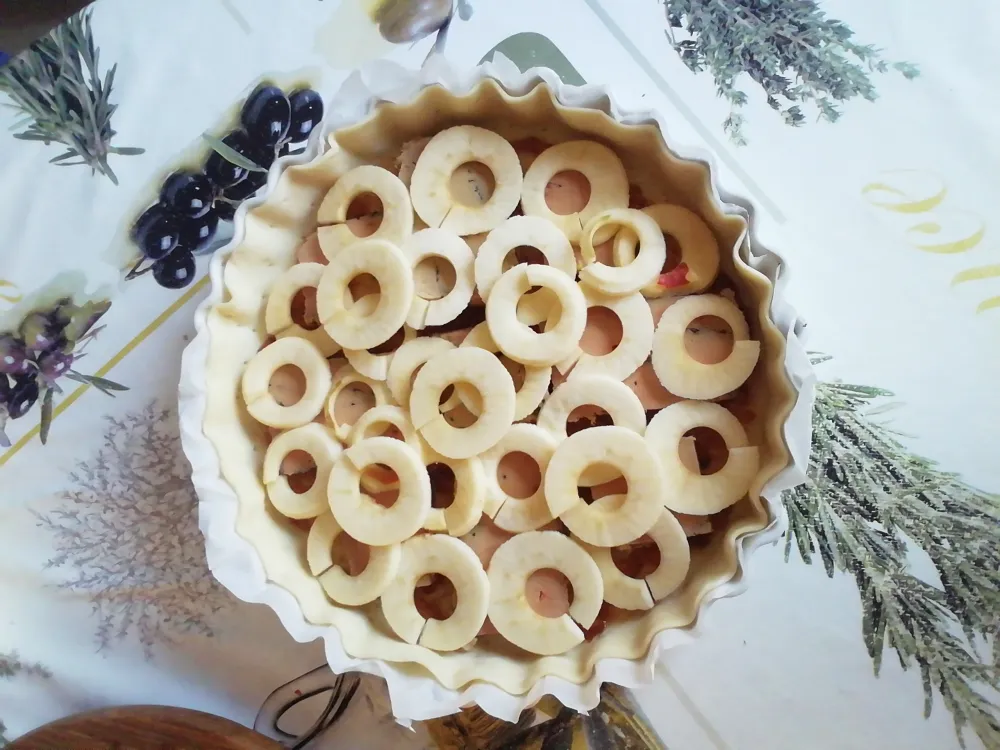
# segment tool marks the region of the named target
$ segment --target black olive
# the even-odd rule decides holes
[[[244,104],[240,117],[241,124],[256,145],[263,147],[274,147],[284,139],[289,129],[291,112],[289,102],[280,88],[270,85],[260,84],[250,95]]]

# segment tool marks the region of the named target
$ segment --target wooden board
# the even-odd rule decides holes
[[[188,750],[280,750],[281,746],[272,740],[230,720],[193,710],[160,706],[130,706],[102,709],[77,715],[48,724],[16,740],[9,746],[9,750],[52,750],[68,748],[86,748],[92,750],[155,750],[161,748],[184,748]]]

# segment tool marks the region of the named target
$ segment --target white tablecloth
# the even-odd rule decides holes
[[[815,531],[834,574],[828,578],[819,551],[804,565],[797,546],[761,550],[752,562],[750,592],[711,609],[699,644],[672,653],[653,686],[635,695],[666,745],[681,748],[845,749],[874,747],[937,750],[959,747],[952,717],[964,720],[967,746],[1000,747],[997,650],[991,644],[999,623],[1000,521],[997,396],[1000,265],[992,217],[1000,196],[996,93],[1000,84],[1000,8],[987,0],[944,7],[922,0],[830,0],[821,8],[855,33],[850,42],[882,48],[885,60],[911,62],[920,72],[912,81],[897,69],[820,72],[824,57],[844,51],[815,42],[816,26],[794,24],[792,0],[666,0],[685,23],[724,12],[728,21],[694,35],[667,26],[663,5],[655,0],[474,0],[472,18],[453,22],[445,53],[457,65],[474,65],[497,46],[521,66],[550,65],[567,79],[610,84],[623,106],[663,111],[676,140],[713,150],[726,183],[754,200],[794,272],[788,295],[810,323],[810,347],[833,357],[818,368],[824,385],[817,410],[816,486],[787,499],[798,532]],[[109,704],[158,703],[199,708],[248,724],[270,690],[323,662],[319,644],[294,644],[270,611],[235,601],[207,572],[186,465],[177,445],[176,396],[180,352],[192,333],[192,311],[204,293],[207,258],[198,259],[199,280],[181,291],[161,288],[147,275],[124,281],[131,252],[124,228],[153,199],[162,177],[200,154],[202,131],[224,132],[243,93],[260,77],[306,82],[328,97],[353,68],[378,56],[418,67],[433,40],[393,46],[366,20],[361,0],[99,0],[93,7],[93,33],[102,72],[118,64],[111,92],[113,145],[144,148],[144,154],[107,157],[119,183],[83,167],[48,163],[64,149],[12,136],[26,128],[21,111],[0,109],[0,331],[14,330],[39,301],[65,296],[110,299],[103,330],[73,367],[129,386],[114,399],[62,377],[46,446],[39,442],[40,403],[6,427],[13,446],[0,452],[0,716],[9,738],[75,711]],[[749,73],[769,54],[792,60],[788,84],[806,89],[821,78],[841,94],[855,74],[872,84],[878,100],[853,97],[841,104],[838,122],[817,121],[814,102],[805,101],[801,126],[790,127]],[[442,732],[400,730],[391,722],[377,684],[368,683],[328,742],[338,747],[436,747]],[[718,97],[712,61],[744,92],[742,146],[723,127],[734,101]],[[672,44],[708,52],[705,70],[691,71]],[[926,719],[920,658],[932,685]],[[839,379],[872,388],[848,391],[830,384]]]

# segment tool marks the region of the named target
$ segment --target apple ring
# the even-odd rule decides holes
[[[484,504],[487,493],[487,481],[482,461],[478,456],[464,459],[454,459],[434,453],[428,450],[424,457],[426,465],[440,463],[449,467],[455,478],[455,495],[451,504],[445,508],[431,508],[424,523],[424,528],[433,531],[443,531],[454,537],[463,536],[472,530],[479,522],[484,511]]]
[[[543,477],[557,443],[551,434],[538,426],[526,423],[513,424],[504,437],[492,448],[481,456],[487,483],[487,497],[485,511],[501,529],[515,533],[533,531],[552,521],[554,517],[545,501],[544,483],[528,498],[517,498],[506,494],[501,487],[497,475],[500,462],[508,453],[523,452],[536,462]]]
[[[546,430],[559,442],[567,439],[567,422],[573,411],[582,406],[596,406],[607,412],[615,426],[625,428],[642,435],[646,428],[645,412],[640,400],[633,390],[620,381],[601,375],[574,374],[556,388],[542,406],[536,421],[537,425]],[[611,467],[596,465],[588,468],[581,477],[579,485],[589,487],[610,481],[618,475]]]
[[[330,508],[338,523],[350,536],[368,545],[381,546],[401,542],[419,531],[430,508],[431,500],[430,481],[419,454],[404,442],[387,437],[374,437],[363,440],[344,450],[335,463],[328,482],[328,494]],[[399,483],[399,496],[391,507],[383,507],[361,492],[360,481],[364,469],[375,464],[384,464],[396,473]]]
[[[315,345],[324,357],[331,357],[342,349],[321,326],[311,330],[303,327],[293,321],[291,309],[294,297],[304,288],[316,287],[326,266],[318,263],[298,263],[291,267],[275,281],[268,294],[265,312],[265,326],[267,334],[280,338],[292,336],[304,339]]]
[[[444,296],[437,299],[425,299],[416,292],[407,319],[408,325],[415,329],[422,329],[427,326],[438,326],[452,321],[468,306],[475,290],[474,256],[466,241],[454,233],[441,229],[427,228],[414,233],[401,248],[415,272],[420,263],[431,258],[442,258],[452,266],[455,272],[455,284]]]
[[[409,402],[414,373],[419,369],[429,360],[438,354],[455,348],[454,344],[446,339],[426,337],[418,337],[404,343],[396,352],[396,356],[390,362],[386,378],[386,383],[394,401],[400,405],[409,406]]]
[[[317,577],[324,590],[333,601],[349,606],[358,606],[374,601],[386,590],[396,576],[401,558],[400,545],[369,546],[369,556],[367,566],[355,576],[350,575],[333,561],[332,550],[337,538],[344,532],[332,514],[328,510],[313,522],[307,538],[307,561],[313,575]]]
[[[642,436],[624,427],[598,426],[575,433],[559,444],[551,458],[544,479],[545,498],[552,514],[559,517],[572,533],[588,544],[605,547],[625,544],[648,532],[662,511],[665,479],[664,468]],[[613,513],[603,512],[584,502],[577,492],[580,477],[587,468],[598,463],[612,466],[625,477],[628,488],[625,501]]]
[[[341,446],[325,426],[318,423],[311,422],[305,425],[280,433],[269,444],[265,453],[262,469],[262,479],[270,502],[279,513],[292,519],[309,519],[320,515],[327,510],[326,485],[334,462],[341,452]],[[301,450],[309,454],[316,468],[315,480],[310,488],[302,493],[296,493],[289,485],[287,477],[281,474],[281,465],[286,456],[294,450]]]
[[[411,420],[424,439],[435,451],[449,458],[459,459],[475,456],[489,449],[501,439],[513,422],[516,398],[512,378],[496,356],[482,349],[470,347],[450,350],[436,355],[423,365],[415,378],[409,401]],[[447,385],[467,382],[478,391],[484,408],[475,423],[468,427],[458,428],[449,423],[439,409],[440,398]]]
[[[651,363],[654,371],[661,384],[671,393],[682,398],[704,400],[713,399],[735,390],[749,378],[756,366],[760,353],[760,342],[749,340],[749,330],[746,320],[736,304],[721,295],[688,295],[676,301],[663,312],[654,335]],[[714,364],[705,364],[694,359],[686,350],[684,333],[692,321],[703,316],[715,316],[726,322],[732,330],[734,341],[732,350],[725,360]]]
[[[604,597],[603,582],[597,565],[582,547],[570,538],[556,531],[532,531],[517,535],[500,545],[493,555],[488,568],[490,599],[488,615],[491,622],[500,634],[512,643],[534,654],[553,655],[565,652],[584,641],[583,628],[589,628],[598,616]],[[529,576],[541,569],[553,569],[563,574],[569,581],[573,590],[573,598],[567,613],[555,618],[546,617],[534,611],[526,599],[525,589]]]
[[[395,405],[382,404],[363,413],[351,427],[347,441],[347,446],[352,446],[365,439],[382,435],[387,427],[393,427],[401,434],[402,440],[417,452],[423,459],[424,445],[413,427],[405,410]],[[361,485],[362,489],[371,493],[381,493],[398,488],[398,481],[391,472],[384,472],[390,474],[387,478],[382,474],[362,474]]]
[[[413,214],[409,192],[401,180],[386,169],[372,165],[364,165],[355,168],[346,173],[330,188],[319,207],[317,215],[318,228],[317,233],[320,246],[327,259],[332,261],[344,248],[363,240],[385,240],[397,246],[402,245],[410,236],[413,230]],[[376,195],[382,203],[382,220],[375,232],[363,238],[354,234],[346,224],[349,206],[354,199],[367,191]]]
[[[524,365],[524,378],[520,388],[515,388],[515,405],[514,420],[517,421],[525,418],[535,411],[547,395],[551,379],[551,367],[547,366],[540,367]],[[490,335],[487,323],[483,322],[474,327],[461,343],[460,347],[476,347],[496,354],[501,351]],[[480,408],[475,390],[463,384],[457,384],[455,390],[458,397],[471,413],[478,415]]]
[[[679,587],[685,579],[690,566],[690,549],[686,534],[680,523],[669,510],[663,509],[653,527],[646,533],[656,545],[660,555],[660,563],[654,571],[641,579],[633,578],[623,573],[615,564],[610,547],[598,547],[584,544],[584,548],[588,551],[600,570],[604,584],[604,598],[610,604],[621,609],[634,610],[648,610]],[[597,500],[590,506],[604,512],[611,512],[624,501],[624,495],[610,495]]]
[[[654,333],[654,323],[652,313],[648,304],[641,294],[637,293],[619,297],[608,296],[587,287],[583,289],[588,309],[594,307],[603,307],[612,311],[621,320],[622,338],[612,351],[603,355],[591,355],[578,347],[570,356],[555,365],[562,374],[572,369],[573,375],[588,374],[606,375],[618,381],[623,381],[647,360],[651,352]]]
[[[341,392],[353,385],[361,384],[368,387],[372,392],[376,408],[388,403],[390,399],[390,395],[384,383],[369,378],[359,373],[348,365],[341,368],[332,380],[325,406],[325,416],[327,424],[333,429],[335,435],[342,441],[347,441],[352,428],[356,422],[348,423],[341,423],[338,419],[336,413],[336,401]]]
[[[401,559],[397,575],[381,595],[381,607],[386,620],[393,632],[408,643],[416,644],[438,651],[453,651],[463,647],[475,638],[486,619],[490,596],[490,586],[488,577],[477,557],[470,547],[457,539],[442,535],[421,535],[408,540],[401,545]],[[454,612],[444,620],[426,619],[418,612],[414,603],[414,589],[424,575],[437,574],[445,576],[454,586],[457,602]]]
[[[661,232],[672,236],[680,247],[681,256],[680,263],[687,267],[686,280],[682,285],[670,287],[662,286],[656,281],[643,287],[642,294],[647,297],[654,298],[666,295],[683,295],[701,292],[713,283],[718,274],[720,262],[720,254],[717,240],[708,225],[695,213],[679,205],[665,204],[655,204],[640,210],[655,220]],[[636,257],[637,234],[630,229],[624,228],[615,237],[613,251],[616,265],[623,266],[631,262]]]
[[[321,411],[332,380],[326,359],[315,346],[302,338],[290,337],[276,340],[255,354],[247,365],[242,378],[241,391],[248,413],[257,421],[267,426],[281,428],[294,428],[311,422]],[[288,406],[280,405],[269,391],[270,380],[276,371],[287,365],[292,365],[301,371],[305,379],[305,392],[297,402]]]
[[[338,253],[337,262],[326,266],[317,289],[317,309],[323,326],[332,339],[346,349],[371,349],[385,342],[404,325],[413,297],[413,280],[409,262],[397,247],[383,240],[364,239],[347,246]],[[345,294],[351,281],[365,273],[371,274],[379,283],[380,292],[375,310],[366,316],[357,305],[345,306]]]
[[[576,140],[562,143],[549,147],[535,159],[525,174],[521,191],[521,204],[525,215],[544,218],[556,225],[570,242],[578,242],[582,229],[594,216],[608,209],[626,208],[629,203],[629,188],[627,174],[618,156],[610,149],[596,141]],[[555,214],[547,205],[545,194],[547,185],[554,176],[562,171],[577,171],[583,174],[590,184],[590,197],[585,207],[578,212],[565,215]]]
[[[593,217],[584,228],[579,241],[583,266],[580,271],[580,281],[608,295],[621,296],[637,292],[657,280],[666,259],[666,244],[662,233],[654,220],[645,213],[635,209],[622,208],[605,211]],[[622,226],[633,230],[639,239],[639,249],[632,261],[622,266],[608,266],[598,261],[594,244],[597,232],[609,225]]]
[[[603,375],[591,375],[574,373],[570,378],[556,387],[542,406],[537,419],[537,425],[546,430],[559,442],[567,438],[567,422],[572,412],[579,407],[589,405],[596,406],[607,412],[615,426],[625,428],[642,436],[646,429],[645,411],[638,397],[625,383]]]
[[[667,475],[676,479],[669,493],[664,493],[664,504],[675,512],[701,516],[714,514],[734,504],[747,494],[759,468],[759,448],[750,445],[744,428],[733,414],[720,405],[702,401],[681,401],[664,408],[653,417],[646,430],[646,440],[663,466]],[[718,433],[724,440],[729,453],[726,464],[714,474],[704,475],[687,467],[681,459],[679,452],[681,440],[688,431],[698,427],[706,427]]]
[[[413,208],[421,219],[430,227],[438,227],[462,236],[490,231],[510,216],[518,206],[523,176],[515,150],[505,139],[491,131],[471,125],[459,125],[442,131],[431,138],[417,160],[411,179],[410,191]],[[456,202],[452,197],[449,182],[452,175],[460,166],[469,162],[483,163],[493,174],[495,185],[492,195],[481,205],[471,206]]]
[[[491,336],[502,352],[512,359],[525,365],[548,366],[562,360],[577,348],[586,324],[586,303],[583,293],[573,279],[554,268],[540,265],[518,265],[501,275],[494,285],[486,304],[486,320]],[[553,292],[557,298],[560,307],[557,321],[547,330],[539,334],[517,319],[518,300],[533,286],[540,286]]]
[[[534,216],[513,216],[490,232],[475,256],[475,283],[481,297],[487,301],[492,287],[504,272],[504,262],[509,253],[520,246],[536,248],[545,258],[549,267],[555,268],[575,280],[577,270],[575,257],[570,242],[558,227],[549,220]]]

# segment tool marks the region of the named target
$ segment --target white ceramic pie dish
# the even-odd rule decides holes
[[[651,680],[656,659],[663,650],[691,638],[701,610],[710,601],[745,590],[745,559],[758,545],[778,539],[785,526],[778,493],[802,480],[808,455],[812,387],[811,370],[796,337],[797,317],[781,296],[786,274],[781,258],[757,243],[752,206],[714,184],[709,157],[695,150],[666,145],[665,129],[656,114],[621,112],[603,86],[564,86],[551,71],[536,69],[522,73],[502,58],[460,76],[436,59],[418,73],[383,64],[350,78],[331,104],[323,138],[302,155],[276,161],[263,194],[245,203],[237,214],[233,242],[214,256],[210,270],[212,290],[196,314],[197,336],[185,351],[180,388],[182,440],[192,466],[209,563],[216,577],[242,600],[268,603],[297,641],[323,638],[333,671],[359,670],[386,677],[395,715],[406,720],[444,715],[472,702],[509,721],[548,692],[570,707],[585,710],[597,705],[602,681],[634,686]],[[512,138],[524,131],[554,142],[576,132],[602,138],[613,146],[649,200],[685,203],[704,217],[724,247],[723,271],[738,279],[749,300],[740,300],[763,351],[756,374],[759,411],[769,416],[751,425],[750,436],[761,448],[761,470],[749,496],[731,509],[724,530],[692,555],[692,573],[679,591],[639,618],[611,625],[601,636],[560,656],[538,657],[497,649],[438,653],[399,641],[371,611],[342,608],[330,602],[304,563],[305,534],[270,509],[260,482],[261,432],[242,408],[238,397],[241,368],[265,338],[261,320],[266,291],[274,274],[294,262],[294,251],[313,226],[317,204],[344,167],[343,155],[328,148],[325,135],[335,132],[340,145],[368,161],[390,161],[402,143],[458,122],[484,125]]]

